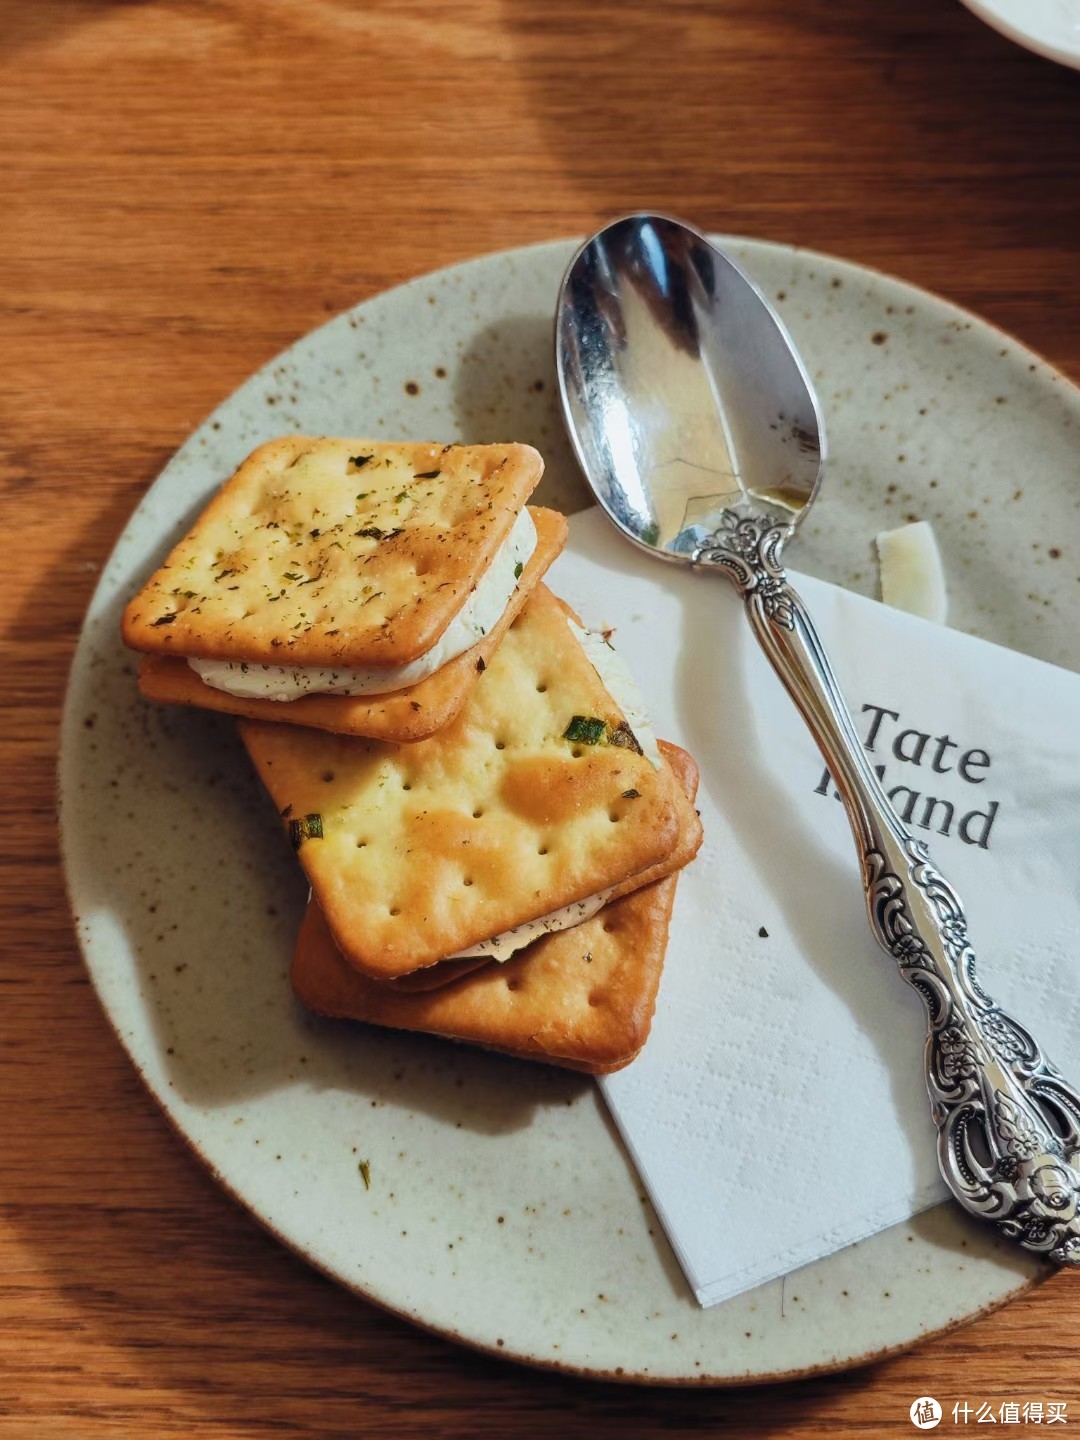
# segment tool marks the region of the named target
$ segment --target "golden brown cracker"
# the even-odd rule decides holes
[[[455,956],[458,951],[670,861],[683,835],[698,822],[670,768],[635,752],[622,713],[599,679],[551,592],[540,583],[479,678],[457,719],[429,739],[406,746],[242,719],[239,730],[261,777],[297,841],[300,859],[337,942],[350,962],[376,979],[390,979]],[[565,737],[576,716],[596,722],[613,743],[579,743]]]
[[[538,581],[563,548],[569,530],[565,518],[552,510],[528,507],[537,530],[537,544],[500,619],[480,642],[423,680],[401,690],[381,695],[354,696],[307,695],[288,702],[232,695],[207,685],[180,655],[147,655],[141,660],[138,675],[140,689],[147,698],[160,703],[190,705],[254,719],[269,720],[402,743],[416,743],[448,724],[461,708],[476,677],[483,670]]]
[[[694,858],[702,841],[702,827],[696,811],[688,812],[686,825],[675,846],[661,862],[627,879],[611,889],[610,903],[682,868]],[[403,993],[413,993],[438,988],[493,962],[484,956],[455,960],[448,960],[398,978],[379,982]],[[660,739],[658,747],[691,801],[697,792],[699,778],[696,764],[687,752],[669,742]]]
[[[572,929],[544,937],[503,964],[490,964],[439,989],[409,994],[360,974],[344,960],[316,903],[309,904],[298,940],[292,968],[292,983],[300,1001],[318,1013],[391,1027],[426,1032],[552,1063],[609,1068],[627,1062],[643,1045],[652,1019],[678,872],[605,906],[597,915]]]
[[[302,1002],[320,1014],[438,1035],[519,1056],[594,1073],[608,1073],[630,1063],[647,1039],[655,1006],[678,872],[610,903],[590,919],[569,930],[545,936],[503,964],[490,964],[437,990],[411,994],[361,975],[344,960],[316,903],[309,904],[294,953],[291,983]],[[697,783],[696,768],[685,752],[666,747],[692,799]]]
[[[543,460],[533,448],[517,444],[466,446],[288,436],[258,447],[215,496],[187,535],[127,606],[122,621],[123,638],[132,648],[148,652],[299,667],[398,667],[426,653],[444,632],[506,537],[543,471]]]

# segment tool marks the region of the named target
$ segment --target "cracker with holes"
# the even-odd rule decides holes
[[[150,698],[382,738],[418,740],[450,720],[512,618],[566,540],[563,517],[524,505],[544,469],[538,453],[524,445],[450,446],[294,437],[265,444],[244,462],[125,610],[122,627],[125,642],[146,654],[139,685]]]
[[[637,1055],[647,1039],[657,996],[678,872],[607,904],[577,926],[539,939],[501,965],[487,964],[481,972],[455,980],[437,991],[410,995],[361,975],[344,960],[316,903],[310,904],[297,941],[291,972],[294,992],[311,1010],[324,1015],[428,1033],[574,1069],[598,1073],[620,1069]],[[696,793],[697,770],[687,753],[660,743],[691,801]]]
[[[560,602],[539,584],[475,685],[458,717],[435,736],[408,746],[252,721],[240,721],[241,736],[280,813],[337,944],[350,965],[375,979],[390,980],[452,959],[500,957],[506,932],[539,924],[572,906],[583,919],[635,876],[639,885],[668,872],[700,844],[700,823],[669,765],[650,742],[647,755],[571,627]]]
[[[694,823],[684,829],[671,851],[657,864],[622,881],[585,901],[575,903],[478,944],[469,958],[451,959],[393,980],[378,982],[388,988],[411,993],[438,988],[480,968],[492,961],[503,963],[539,939],[577,925],[606,905],[682,868],[693,859],[701,843],[702,833],[695,813]],[[696,793],[698,778],[696,766],[686,752],[660,739],[657,743],[658,752],[672,768],[691,801]]]
[[[482,671],[538,581],[563,548],[568,532],[566,518],[550,510],[528,507],[536,532],[536,545],[497,621],[475,644],[421,680],[391,693],[348,696],[308,693],[283,705],[279,700],[231,694],[206,684],[185,658],[168,655],[143,655],[138,672],[139,689],[147,698],[162,704],[189,705],[253,719],[282,721],[340,733],[411,743],[425,738],[450,722],[464,703],[471,685]]]

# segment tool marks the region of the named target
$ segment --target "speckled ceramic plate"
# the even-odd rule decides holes
[[[149,1088],[225,1187],[288,1244],[342,1283],[418,1323],[496,1353],[596,1376],[715,1383],[771,1378],[853,1363],[976,1315],[1032,1284],[1043,1271],[944,1207],[708,1312],[697,1308],[589,1080],[440,1043],[313,1020],[292,1001],[285,973],[305,894],[297,865],[225,719],[142,704],[116,631],[122,603],[232,468],[255,444],[283,430],[535,442],[550,461],[539,499],[577,509],[586,498],[562,436],[552,389],[551,318],[558,282],[574,245],[562,242],[470,262],[375,298],[303,339],[234,394],[176,455],[129,522],[96,592],[72,669],[60,763],[64,854],[79,937],[101,1002]],[[1080,500],[1072,426],[1080,420],[1078,392],[1011,339],[935,298],[849,264],[785,248],[737,240],[729,248],[776,300],[803,351],[827,411],[833,458],[820,509],[799,542],[799,567],[872,591],[871,536],[911,515],[933,519],[943,547],[957,626],[1080,669],[1080,630],[1066,622],[1080,598]]]

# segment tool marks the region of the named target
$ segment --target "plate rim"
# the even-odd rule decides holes
[[[137,1060],[105,1004],[81,942],[66,863],[62,865],[65,897],[78,945],[79,959],[101,1012],[113,1036],[133,1068],[143,1088],[172,1135],[202,1167],[231,1202],[279,1245],[327,1280],[381,1311],[442,1341],[498,1361],[519,1365],[537,1372],[607,1384],[628,1384],[644,1389],[739,1389],[760,1385],[792,1384],[807,1379],[845,1372],[885,1360],[974,1323],[1006,1307],[1022,1295],[1043,1286],[1056,1272],[1048,1265],[1044,1271],[1021,1279],[1016,1287],[966,1315],[929,1330],[920,1331],[910,1339],[850,1356],[792,1369],[732,1375],[701,1374],[678,1376],[665,1376],[617,1368],[587,1368],[561,1360],[531,1356],[504,1345],[499,1347],[437,1324],[392,1303],[322,1263],[243,1198],[171,1112]]]
[[[1009,18],[1005,17],[987,0],[962,0],[963,4],[974,16],[1007,40],[1040,57],[1073,69],[1080,69],[1080,39],[1075,49],[1065,48],[1023,29]]]

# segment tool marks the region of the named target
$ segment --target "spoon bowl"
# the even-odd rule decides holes
[[[824,422],[811,383],[787,331],[758,288],[726,256],[695,231],[668,217],[639,213],[615,221],[585,243],[572,260],[564,280],[556,317],[557,366],[562,402],[578,458],[603,509],[629,539],[667,559],[686,561],[718,527],[723,511],[748,505],[791,533],[817,493],[826,455]]]

